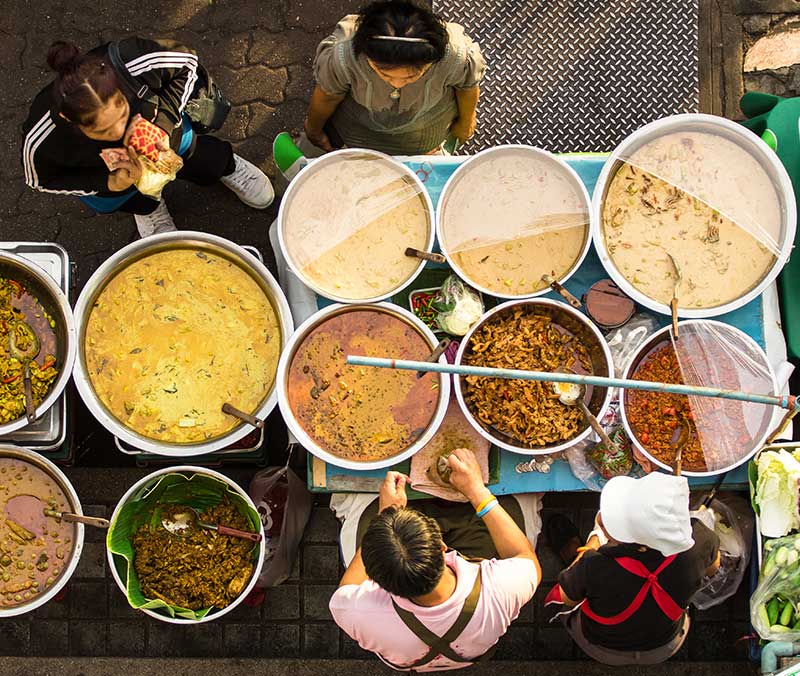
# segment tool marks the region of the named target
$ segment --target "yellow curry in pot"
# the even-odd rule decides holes
[[[224,257],[193,249],[176,249],[155,253],[136,261],[117,273],[100,293],[88,319],[84,344],[87,369],[93,388],[104,405],[119,421],[143,436],[172,443],[193,443],[219,437],[239,425],[239,421],[220,410],[226,401],[246,412],[255,412],[272,390],[281,348],[280,325],[271,302],[257,281],[241,267]]]

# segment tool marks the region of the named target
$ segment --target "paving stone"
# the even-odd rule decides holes
[[[86,556],[86,543],[101,543],[105,544],[107,531],[101,528],[85,527],[84,532],[84,552],[82,556]],[[105,505],[82,505],[84,515],[104,518],[108,518],[110,511]]]
[[[248,605],[243,602],[225,615],[219,621],[221,622],[235,624],[248,623],[259,624],[261,619],[261,610],[263,605],[252,606]]]
[[[356,659],[360,660],[371,659],[375,659],[375,655],[372,653],[361,648],[358,643],[343,632],[341,632],[341,657],[345,659]]]
[[[246,129],[246,137],[258,136],[265,137],[270,145],[273,140],[277,132],[273,123],[273,119],[276,109],[259,102],[253,102],[248,105],[248,121]],[[271,145],[269,149],[271,152]]]
[[[696,610],[693,620],[700,622],[716,621],[714,622],[726,621],[730,619],[731,609],[731,604],[723,603],[704,610]]]
[[[253,101],[265,101],[269,103],[281,103],[284,99],[283,91],[289,78],[286,69],[282,67],[272,69],[258,65],[234,69],[223,65],[216,70],[216,77],[222,90],[233,104],[242,104]]]
[[[71,621],[69,625],[70,645],[70,654],[74,656],[105,656],[107,647],[107,625],[104,621],[86,620]]]
[[[30,648],[31,643],[30,626],[30,622],[23,620],[5,619],[0,622],[0,655],[26,655]]]
[[[76,578],[104,578],[106,570],[106,547],[105,543],[97,542],[85,542],[83,548],[79,561],[74,574]]]
[[[303,548],[303,563],[302,574],[305,579],[322,582],[327,581],[337,581],[339,578],[339,551],[338,546],[332,545],[305,545]]]
[[[108,599],[109,617],[113,618],[134,619],[142,619],[143,615],[142,611],[137,610],[131,607],[125,594],[123,594],[116,584],[108,584]]]
[[[328,506],[323,506],[313,508],[308,524],[304,533],[303,543],[338,543],[340,525],[338,520]]]
[[[523,606],[517,619],[516,622],[521,623],[534,623],[536,614],[535,611],[536,602],[535,597],[527,603]]]
[[[107,601],[107,584],[103,582],[76,582],[71,584],[70,595],[70,619],[91,619],[104,618],[108,616]]]
[[[305,102],[309,101],[314,87],[315,82],[313,72],[311,67],[303,64],[294,64],[287,67],[289,81],[288,82],[284,93],[286,100],[300,99]]]
[[[227,624],[223,626],[223,644],[225,657],[249,657],[259,654],[261,643],[261,627],[257,624]]]
[[[549,545],[541,544],[537,549],[537,554],[542,570],[542,586],[552,586],[551,582],[557,580],[559,573],[566,567],[559,557],[555,554]]]
[[[145,653],[146,637],[146,626],[145,622],[141,620],[137,622],[110,622],[108,626],[108,656],[125,656],[134,657],[141,656]]]
[[[32,616],[35,621],[39,619],[64,619],[68,617],[69,611],[69,595],[70,583],[60,592],[65,595],[58,600],[52,599],[42,606],[33,611]]]
[[[505,634],[499,639],[495,656],[499,660],[528,660],[534,658],[534,653],[535,639],[537,630],[532,627],[527,627],[516,625],[511,625]]]
[[[62,656],[69,653],[69,622],[61,620],[37,620],[31,623],[30,653],[39,656]]]
[[[363,4],[360,0],[328,0],[321,2],[314,0],[288,0],[286,15],[288,26],[298,26],[307,31],[331,30],[340,19],[349,14],[356,13]]]
[[[328,620],[332,619],[328,606],[331,597],[337,587],[334,585],[305,585],[303,591],[303,615],[305,619],[316,620]]]
[[[326,32],[309,32],[294,27],[277,34],[273,34],[262,31],[253,31],[252,40],[247,59],[250,64],[259,64],[271,67],[286,66],[300,62],[310,67],[319,42],[326,36]]]
[[[294,657],[300,655],[300,629],[299,625],[276,624],[267,624],[263,626],[262,655],[269,658],[286,657]]]
[[[291,620],[300,618],[300,602],[299,587],[296,585],[283,585],[265,590],[265,598],[262,605],[263,609],[263,616],[265,620]]]
[[[146,655],[150,657],[179,657],[184,655],[183,648],[187,627],[165,623],[149,617],[147,621],[147,640]]]
[[[534,652],[536,660],[552,660],[559,661],[572,659],[574,643],[569,635],[562,626],[557,624],[538,628],[535,643]]]
[[[247,136],[247,129],[250,118],[249,110],[247,105],[237,105],[233,106],[222,128],[219,132],[219,136],[229,141],[243,141]]]
[[[690,660],[704,662],[723,661],[728,659],[737,637],[733,636],[727,623],[713,623],[695,622],[691,627],[688,638]]]
[[[302,654],[306,657],[316,659],[322,659],[327,658],[334,659],[339,657],[339,629],[335,623],[331,622],[322,624],[304,624],[303,630]]]
[[[200,624],[186,627],[183,649],[183,655],[187,657],[222,657],[224,654],[222,636],[223,625],[212,622]]]

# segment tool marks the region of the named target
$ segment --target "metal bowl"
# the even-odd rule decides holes
[[[419,334],[423,336],[433,352],[439,341],[428,327],[412,313],[391,303],[379,303],[370,305],[349,305],[337,304],[326,307],[311,316],[297,329],[283,353],[278,368],[278,394],[280,410],[289,429],[303,447],[319,458],[327,463],[347,469],[364,470],[382,469],[396,464],[405,460],[413,455],[430,441],[440,426],[448,407],[450,391],[450,380],[445,376],[439,375],[439,397],[434,416],[426,430],[418,440],[399,454],[379,460],[362,462],[341,458],[321,446],[307,434],[297,419],[289,403],[287,390],[289,369],[298,347],[312,331],[332,317],[346,312],[368,310],[390,314],[413,326]],[[386,345],[387,356],[392,356],[392,345]],[[439,362],[446,363],[445,355],[441,355]]]
[[[339,296],[320,286],[306,276],[296,262],[293,254],[287,245],[284,230],[289,206],[297,199],[306,200],[310,197],[304,193],[306,184],[315,172],[330,164],[342,164],[341,171],[345,172],[347,161],[353,159],[369,159],[390,163],[415,186],[424,203],[428,217],[428,226],[429,232],[424,251],[431,252],[435,241],[434,212],[430,197],[419,178],[413,171],[390,156],[376,151],[364,149],[344,149],[329,153],[318,159],[314,160],[291,181],[281,201],[278,217],[278,237],[280,249],[290,269],[306,285],[320,295],[338,303],[349,304],[373,303],[390,298],[413,282],[425,266],[425,261],[421,260],[412,274],[387,292],[367,298],[348,298]]]
[[[608,345],[599,330],[582,314],[563,302],[545,299],[523,301],[511,301],[497,306],[484,314],[477,324],[465,335],[459,347],[456,359],[456,364],[461,364],[472,337],[483,324],[497,315],[511,314],[518,308],[524,307],[551,317],[552,321],[567,332],[577,337],[580,343],[586,346],[592,363],[592,374],[597,376],[614,377],[612,357]],[[462,411],[472,426],[485,438],[504,449],[520,454],[529,455],[542,455],[563,451],[586,439],[593,432],[585,421],[583,427],[572,439],[543,446],[531,447],[522,446],[519,441],[481,423],[465,399],[460,375],[454,375],[454,385],[457,399]],[[598,419],[602,418],[608,409],[611,399],[611,389],[603,387],[592,387],[588,408]]]
[[[771,381],[771,392],[761,394],[778,394],[779,390],[775,373],[764,350],[749,336],[735,327],[725,323],[712,320],[687,320],[679,322],[679,336],[681,327],[701,324],[718,326],[730,331],[745,344],[753,357],[758,359],[763,367],[769,372]],[[707,477],[724,473],[746,462],[760,449],[773,427],[773,423],[780,414],[780,409],[774,407],[771,416],[766,416],[750,448],[744,449],[741,458],[728,466],[712,471],[689,471],[683,468],[682,473],[687,476]],[[623,375],[625,379],[631,378],[645,357],[658,346],[670,341],[670,326],[666,326],[652,334],[635,352]],[[621,416],[626,433],[638,450],[656,465],[669,472],[674,471],[671,466],[655,458],[639,440],[629,422],[626,407],[626,397],[623,392],[619,399]]]
[[[149,474],[134,484],[122,497],[116,506],[110,520],[113,525],[122,508],[128,503],[139,499],[166,474],[182,473],[191,476],[199,474],[213,477],[226,484],[242,497],[253,510],[258,511],[248,494],[231,479],[220,473],[210,469],[187,465],[164,468]],[[258,544],[259,550],[253,573],[248,583],[240,594],[225,608],[213,610],[200,620],[193,620],[177,617],[173,618],[156,610],[144,608],[137,609],[155,619],[172,624],[191,625],[213,621],[229,613],[241,603],[253,589],[258,579],[264,561],[266,550],[266,540],[262,524],[260,531],[262,539]],[[127,598],[126,580],[128,563],[125,558],[112,553],[110,548],[107,548],[107,557],[112,575],[123,595]]]
[[[10,608],[0,608],[0,619],[20,615],[34,610],[42,606],[58,594],[68,582],[77,567],[82,551],[84,540],[84,524],[75,523],[73,546],[69,555],[69,559],[61,573],[52,586],[42,594],[36,596],[30,600]],[[28,463],[37,467],[49,475],[62,491],[67,498],[72,512],[81,515],[83,514],[79,499],[71,483],[62,471],[49,460],[34,452],[21,448],[0,446],[0,458],[14,458]]]
[[[207,233],[186,231],[178,231],[156,235],[139,240],[123,248],[103,263],[87,282],[75,306],[78,351],[74,372],[74,380],[83,401],[100,423],[110,432],[121,440],[139,450],[165,456],[188,457],[210,453],[225,448],[247,435],[253,428],[242,422],[224,434],[202,442],[190,443],[171,443],[143,436],[125,425],[107,409],[95,392],[87,370],[84,344],[88,320],[95,302],[106,286],[121,269],[140,259],[165,250],[189,248],[214,254],[229,260],[247,272],[259,285],[271,302],[280,325],[282,349],[286,345],[293,330],[293,321],[288,303],[278,283],[263,264],[252,255],[231,241]],[[265,418],[276,407],[277,395],[274,383],[271,391],[255,411],[246,411],[259,418]]]
[[[780,250],[770,271],[758,284],[738,298],[722,305],[698,309],[678,308],[678,316],[684,318],[701,318],[717,316],[738,309],[760,295],[776,278],[788,260],[795,238],[797,211],[793,189],[787,172],[775,153],[768,148],[761,139],[737,123],[716,116],[703,114],[683,114],[660,119],[644,126],[625,139],[613,152],[604,165],[598,178],[592,197],[593,225],[593,240],[601,262],[611,278],[627,295],[650,310],[667,315],[671,313],[670,307],[647,296],[631,284],[617,268],[605,244],[602,219],[603,208],[610,185],[617,172],[624,163],[624,159],[649,142],[670,133],[691,131],[712,134],[736,143],[754,157],[772,181],[781,204],[782,222],[779,242]]]
[[[569,269],[556,279],[561,284],[565,283],[579,268],[588,253],[591,243],[591,238],[593,213],[588,192],[582,180],[572,167],[558,157],[542,149],[522,144],[509,144],[483,150],[460,164],[448,179],[443,188],[436,209],[436,231],[439,244],[449,264],[457,274],[475,288],[488,295],[509,299],[519,299],[537,297],[549,293],[553,290],[548,286],[532,293],[518,295],[499,292],[485,287],[477,283],[463,270],[445,244],[446,239],[443,235],[444,212],[447,206],[450,194],[460,179],[478,165],[492,157],[510,152],[526,151],[534,158],[548,162],[565,175],[582,197],[589,222],[586,228],[583,245],[577,258]]]
[[[58,400],[71,376],[77,348],[75,323],[72,310],[66,296],[50,275],[33,263],[17,255],[0,251],[0,276],[17,281],[29,290],[31,294],[37,298],[43,307],[55,322],[56,348],[56,367],[59,373],[42,403],[36,409],[37,418],[41,417]],[[28,425],[27,419],[24,413],[21,417],[4,424],[0,424],[0,436],[5,436]]]

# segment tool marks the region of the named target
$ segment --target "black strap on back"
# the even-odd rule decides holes
[[[393,607],[400,618],[416,637],[429,647],[429,651],[422,657],[410,665],[398,666],[388,663],[398,669],[414,669],[429,663],[440,655],[457,663],[476,663],[488,659],[494,652],[494,646],[480,656],[472,658],[464,658],[457,654],[450,645],[463,633],[467,625],[474,615],[481,592],[482,576],[482,571],[480,567],[473,588],[467,597],[456,621],[441,638],[426,627],[412,612],[399,607],[393,599]]]
[[[149,87],[136,79],[131,74],[127,68],[121,56],[119,45],[119,41],[111,41],[108,47],[108,55],[111,63],[115,71],[122,79],[129,91],[139,100],[149,100],[148,94],[150,93]]]

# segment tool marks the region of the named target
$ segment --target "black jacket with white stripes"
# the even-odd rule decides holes
[[[121,146],[119,141],[96,141],[85,136],[76,126],[69,123],[52,110],[52,82],[36,96],[23,129],[22,159],[26,183],[32,188],[44,192],[79,195],[115,195],[106,188],[109,171],[100,156],[101,149]],[[120,41],[120,54],[130,74],[138,81],[148,86],[150,94],[159,103],[138,100],[135,92],[130,91],[123,78],[119,77],[120,88],[130,104],[131,116],[140,113],[170,134],[172,148],[177,150],[182,135],[181,114],[194,88],[197,78],[197,56],[192,50],[170,43],[134,37]],[[108,54],[108,43],[93,49],[92,53]]]

